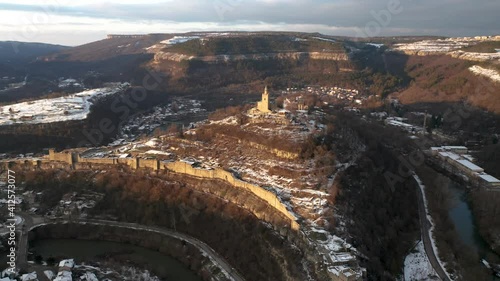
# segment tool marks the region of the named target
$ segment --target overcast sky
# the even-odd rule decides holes
[[[54,43],[68,45],[77,45],[105,38],[106,34],[165,33],[195,31],[241,30],[253,31],[260,30],[317,32],[333,35],[362,36],[415,35],[469,36],[478,35],[500,35],[500,0],[494,0],[176,0],[142,0],[110,0],[106,1],[86,0],[24,0],[8,1],[0,0],[0,40],[7,40]]]

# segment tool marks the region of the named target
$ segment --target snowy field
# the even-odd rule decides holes
[[[168,39],[161,42],[161,44],[172,45],[183,43],[192,40],[201,38],[198,36],[175,36],[172,38]]]
[[[183,43],[187,42],[191,40],[199,39],[202,37],[198,36],[175,36],[171,38],[160,42],[149,47],[143,48],[147,51],[152,52],[156,52],[160,51],[164,47]]]
[[[407,52],[413,52],[422,51],[432,53],[445,53],[463,48],[471,45],[471,42],[465,41],[456,40],[452,40],[448,39],[449,40],[427,40],[410,43],[395,44],[395,49],[399,51]]]
[[[500,82],[500,73],[494,70],[483,68],[479,66],[476,65],[469,68],[469,70],[475,74],[487,77],[496,82]]]
[[[420,241],[415,248],[413,252],[406,256],[404,264],[404,281],[431,280],[439,280],[436,274],[425,253],[424,247],[422,241]]]
[[[320,41],[325,41],[335,43],[338,41],[332,39],[319,37],[313,37],[313,39],[322,40]]]
[[[458,59],[474,61],[487,61],[500,62],[500,53],[487,53],[469,52],[461,50],[466,47],[475,45],[481,42],[496,41],[500,41],[500,37],[488,37],[476,39],[477,38],[454,38],[431,40],[427,40],[410,43],[402,43],[394,45],[394,50],[402,52],[408,55],[429,55],[446,54]]]
[[[116,84],[110,87],[87,90],[79,93],[57,98],[36,100],[3,106],[0,106],[0,126],[4,125],[23,124],[32,124],[49,123],[73,120],[81,120],[86,119],[92,105],[95,101],[101,97],[118,93],[129,85],[127,83],[121,84]]]

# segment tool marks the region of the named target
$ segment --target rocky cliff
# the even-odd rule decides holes
[[[164,61],[173,61],[180,62],[184,60],[197,60],[209,63],[217,63],[237,61],[248,60],[257,60],[255,61],[273,59],[289,59],[296,60],[307,59],[307,58],[315,60],[344,61],[348,61],[349,57],[346,53],[338,52],[286,52],[251,54],[227,55],[203,56],[193,56],[170,52],[159,52],[154,55],[154,62],[158,63]]]

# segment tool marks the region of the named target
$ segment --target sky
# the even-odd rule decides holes
[[[10,1],[0,0],[0,40],[52,43],[73,46],[103,39],[109,34],[172,33],[194,31],[286,31],[319,32],[324,34],[333,35],[365,37],[407,35],[474,36],[481,35],[500,35],[500,0],[494,0],[176,0],[119,0],[98,1],[94,0],[22,0]]]

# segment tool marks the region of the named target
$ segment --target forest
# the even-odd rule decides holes
[[[404,259],[419,236],[419,227],[416,188],[408,178],[392,187],[383,175],[388,171],[396,173],[399,165],[398,152],[392,149],[387,139],[397,138],[398,134],[389,127],[388,131],[376,124],[370,124],[349,115],[339,115],[335,123],[337,132],[344,132],[336,136],[336,149],[341,149],[345,153],[350,149],[355,150],[354,144],[360,142],[364,144],[366,148],[359,156],[356,164],[341,173],[335,183],[335,191],[331,195],[340,213],[331,221],[333,225],[339,226],[340,220],[336,217],[350,218],[344,221],[346,233],[342,233],[341,228],[335,227],[340,234],[346,235],[349,243],[353,244],[366,258],[361,260],[361,264],[366,267],[371,280],[395,280],[402,272]],[[405,142],[405,138],[400,137],[400,141]]]

